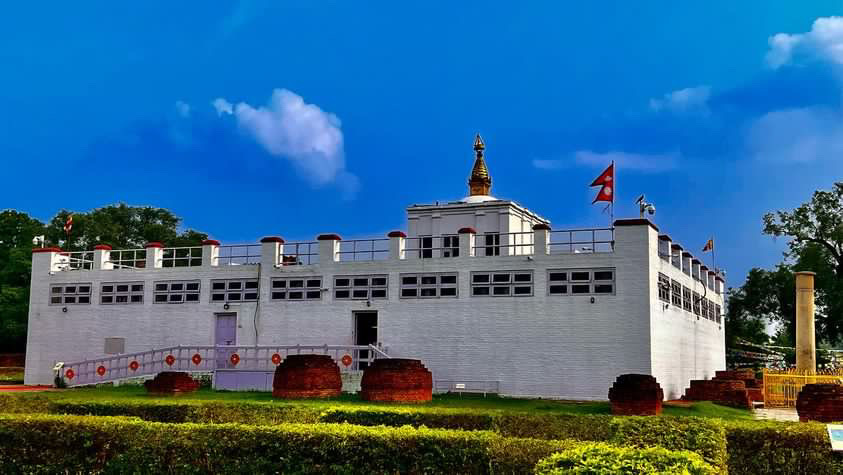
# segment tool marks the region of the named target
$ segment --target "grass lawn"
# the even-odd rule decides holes
[[[19,384],[23,382],[24,376],[24,372],[23,368],[11,367],[0,367],[0,385],[5,384]]]
[[[344,395],[339,398],[324,400],[286,400],[273,399],[269,392],[235,392],[206,389],[177,397],[155,396],[148,395],[142,386],[132,385],[115,387],[81,388],[31,395],[21,394],[13,397],[43,397],[60,400],[96,401],[115,400],[160,401],[222,401],[241,402],[245,401],[325,407],[346,405],[353,406],[379,406],[395,404],[365,402],[355,395]],[[484,397],[476,395],[462,396],[450,395],[435,395],[432,402],[421,406],[401,405],[403,407],[439,407],[443,408],[519,412],[571,414],[610,414],[610,406],[608,402],[561,401],[553,400],[504,398],[494,396]],[[724,419],[752,419],[751,411],[721,406],[707,402],[698,402],[685,407],[665,405],[663,411],[664,415],[681,416],[713,417]]]

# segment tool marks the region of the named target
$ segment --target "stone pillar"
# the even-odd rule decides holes
[[[341,237],[336,234],[322,234],[317,237],[317,241],[319,241],[319,262],[323,265],[339,261],[339,254]]]
[[[533,226],[534,237],[533,241],[534,245],[534,256],[538,258],[546,256],[550,253],[549,247],[550,241],[550,236],[549,234],[551,229],[549,225],[542,223],[540,223]]]
[[[816,355],[814,309],[814,280],[815,272],[795,272],[796,282],[796,367],[798,371],[816,372]]]
[[[115,266],[110,262],[110,252],[113,248],[111,246],[104,244],[99,244],[94,247],[93,270],[112,270]]]
[[[283,245],[285,241],[281,238],[272,236],[273,237],[265,237],[260,240],[261,246],[261,265],[265,268],[269,269],[281,263],[281,257],[283,254]]]
[[[406,239],[407,235],[401,231],[392,231],[386,236],[390,239],[389,246],[389,260],[401,260],[405,258]]]
[[[145,245],[146,253],[146,268],[149,269],[158,268],[162,268],[163,247],[162,243],[158,242],[150,242]]]
[[[60,258],[62,250],[56,247],[47,247],[43,248],[36,248],[32,249],[32,273],[47,272],[54,272],[59,270]]]
[[[459,238],[460,256],[469,257],[475,256],[475,243],[476,229],[469,227],[458,229]]]
[[[218,266],[219,249],[220,243],[218,240],[202,240],[202,267],[207,267]]]

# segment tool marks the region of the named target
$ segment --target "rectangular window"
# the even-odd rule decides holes
[[[220,279],[211,281],[212,288],[211,295],[211,303],[217,303],[240,302],[253,302],[259,300],[258,283],[256,279]]]
[[[505,271],[501,272],[482,272],[472,273],[472,296],[529,296],[533,295],[533,276],[532,271]]]
[[[447,235],[442,237],[442,257],[459,257],[459,237],[456,235]]]
[[[696,292],[693,292],[693,313],[698,316],[702,315],[701,314],[701,311],[700,294]]]
[[[614,294],[615,290],[615,269],[553,269],[548,271],[548,295],[575,295]]]
[[[334,278],[334,300],[358,299],[362,300],[371,299],[387,299],[388,295],[388,276],[383,273],[378,275],[350,276],[338,276]]]
[[[103,283],[101,286],[100,299],[101,304],[142,304],[144,300],[144,282],[133,282],[131,283]]]
[[[91,283],[84,283],[82,284],[59,284],[51,285],[50,292],[50,305],[86,305],[91,303]]]
[[[706,298],[702,298],[700,302],[701,308],[701,316],[704,318],[708,319],[709,317],[709,302]]]
[[[692,310],[692,293],[690,288],[682,286],[682,290],[683,298],[682,308],[686,311],[691,312]]]
[[[199,289],[200,285],[198,280],[162,280],[154,283],[153,288],[152,299],[153,303],[199,303]]]
[[[671,283],[671,303],[675,306],[681,308],[683,303],[682,294],[682,288],[681,284],[677,281],[673,280]]]
[[[289,300],[293,301],[314,300],[321,300],[322,277],[291,277],[289,278],[273,278],[271,282],[271,300]]]
[[[449,274],[401,274],[400,280],[401,284],[400,295],[401,298],[428,298],[457,297],[457,273]]]
[[[419,239],[419,248],[420,246],[419,255],[420,258],[432,258],[433,254],[432,250],[433,246],[433,236],[421,236]]]
[[[666,275],[659,273],[658,276],[658,291],[659,299],[664,302],[670,303],[671,284],[669,279]]]
[[[715,320],[719,325],[721,322],[722,317],[721,314],[721,307],[719,304],[715,304]]]
[[[500,233],[487,233],[484,235],[485,243],[485,256],[496,256],[500,255]]]

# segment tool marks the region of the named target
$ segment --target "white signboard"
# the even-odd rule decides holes
[[[827,428],[831,445],[833,451],[843,451],[843,425],[837,424],[827,424]]]

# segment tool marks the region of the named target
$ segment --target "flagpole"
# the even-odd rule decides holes
[[[614,167],[614,160],[612,160],[611,164],[613,172],[613,180],[614,178],[612,198],[610,212],[610,229],[614,229],[614,203],[615,197],[617,193],[617,171]]]
[[[716,275],[718,272],[716,265],[715,250],[715,242],[713,237],[711,238],[712,246],[712,250],[711,248],[712,256],[712,264]]]

